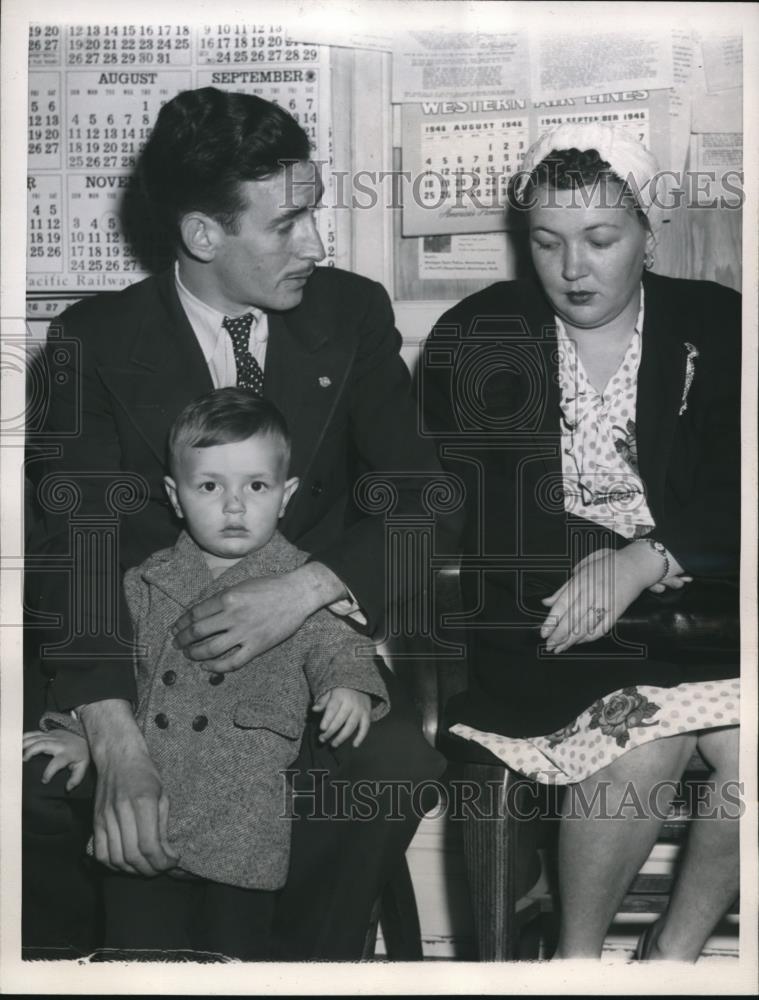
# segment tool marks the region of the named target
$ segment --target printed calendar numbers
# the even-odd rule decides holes
[[[128,170],[133,168],[161,106],[178,92],[191,86],[190,72],[128,71],[81,72],[75,71],[67,74],[67,99],[66,164],[69,170]]]
[[[403,237],[445,234],[477,234],[501,231],[510,224],[504,209],[508,202],[508,187],[513,177],[523,168],[524,155],[531,144],[540,136],[562,124],[614,123],[628,129],[663,162],[669,161],[668,124],[670,120],[669,97],[665,91],[652,93],[635,91],[573,98],[562,101],[532,101],[525,97],[452,101],[430,100],[401,106],[401,128],[402,164],[410,179],[403,196],[402,229]],[[429,253],[424,260],[441,256]]]
[[[159,25],[144,24],[136,25],[83,25],[68,25],[66,41],[66,65],[70,67],[159,67],[188,66],[192,60],[192,38],[190,26],[165,24]]]
[[[335,267],[337,263],[337,241],[336,220],[334,212],[328,212],[317,215],[317,227],[324,246],[326,257],[324,266]]]
[[[633,110],[609,110],[601,112],[586,112],[574,114],[563,114],[541,115],[538,119],[538,129],[540,133],[566,123],[574,124],[605,123],[624,127],[639,141],[650,148],[651,143],[650,128],[650,113],[648,108],[640,108]]]
[[[56,293],[54,297],[47,298],[43,297],[28,300],[26,313],[28,321],[37,322],[47,322],[68,307],[78,301],[78,295],[67,296],[65,292]]]
[[[313,63],[319,61],[319,47],[292,41],[286,38],[284,26],[230,24],[202,25],[198,39],[198,64],[203,65],[247,65],[260,63],[285,65]]]
[[[132,180],[128,174],[114,175],[69,175],[68,180],[68,270],[72,273],[96,273],[136,271],[138,267],[137,259],[124,239],[120,221],[121,202]]]
[[[60,75],[56,72],[29,72],[28,139],[28,167],[30,171],[59,168],[61,164],[61,155],[62,119],[60,105]]]
[[[29,30],[29,64],[30,68],[38,67],[59,66],[61,58],[61,27],[54,25],[31,24]]]
[[[467,196],[475,196],[483,205],[495,205],[502,203],[511,175],[519,169],[529,142],[529,120],[522,116],[513,118],[470,118],[465,121],[424,123],[421,127],[421,151],[425,175],[422,181],[420,192],[422,205],[440,207],[444,202],[459,203]]]
[[[210,24],[206,26],[162,25],[80,24],[63,26],[33,25],[30,34],[29,115],[28,119],[29,187],[28,289],[33,295],[122,288],[143,276],[145,267],[165,263],[166,249],[147,219],[131,219],[127,229],[140,244],[139,259],[122,231],[123,198],[128,194],[136,164],[162,105],[184,90],[208,86],[257,95],[280,104],[302,125],[314,147],[314,158],[322,161],[327,186],[331,149],[329,126],[330,92],[329,49],[287,40],[283,26]],[[333,209],[324,209],[316,219],[331,264],[337,260],[339,244]]]
[[[62,186],[61,177],[57,175],[30,174],[27,179],[27,270],[30,275],[62,273],[64,266],[63,246],[64,220],[64,210],[61,191]]]
[[[276,68],[266,67],[247,70],[228,71],[224,70],[209,71],[200,69],[197,74],[197,82],[200,87],[210,86],[241,93],[253,94],[278,104],[290,113],[306,132],[320,154],[324,144],[319,133],[319,93],[320,75],[315,67],[305,71],[299,68],[282,71]]]
[[[327,102],[328,94],[321,90],[326,74],[322,74],[320,68],[308,68],[283,69],[268,66],[242,70],[197,70],[197,87],[213,86],[236,92],[256,95],[278,104],[284,108],[296,119],[307,134],[314,148],[313,158],[321,162],[325,186],[327,185],[331,146],[322,109]],[[317,213],[317,227],[327,250],[328,260],[337,254],[335,227],[332,210],[325,210]]]

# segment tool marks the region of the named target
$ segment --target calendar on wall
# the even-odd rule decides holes
[[[330,55],[328,47],[289,41],[282,26],[262,24],[124,24],[30,25],[29,42],[27,294],[31,297],[70,301],[70,296],[122,288],[146,275],[152,262],[136,247],[125,221],[125,206],[134,185],[134,168],[161,106],[182,90],[205,86],[257,95],[280,104],[296,118],[308,134],[328,188],[332,158]],[[326,208],[317,214],[317,222],[327,253],[326,265],[341,260],[334,209]]]
[[[505,230],[508,186],[513,175],[519,171],[527,149],[543,133],[563,123],[609,122],[628,128],[655,153],[662,164],[669,161],[669,144],[666,126],[668,109],[666,92],[636,91],[622,94],[595,95],[558,102],[535,102],[518,98],[465,101],[430,101],[402,106],[402,141],[404,173],[402,229],[403,237],[466,233],[487,233]]]
[[[440,231],[450,232],[451,224],[465,221],[471,232],[475,227],[481,231],[502,228],[501,220],[510,178],[519,167],[529,144],[529,120],[527,116],[484,118],[473,115],[464,120],[435,120],[428,118],[421,123],[421,155],[424,168],[422,179],[412,191],[412,204],[421,208],[423,212],[433,211],[437,220],[449,227]],[[404,235],[416,235],[420,230],[412,224],[409,212],[404,214]]]

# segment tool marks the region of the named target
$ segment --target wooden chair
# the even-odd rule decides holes
[[[444,709],[452,697],[467,689],[467,665],[463,657],[441,655],[430,636],[407,635],[393,647],[393,658],[398,664],[397,675],[405,682],[421,714],[423,730],[428,741],[444,753],[449,762],[446,776],[453,797],[456,787],[486,788],[493,793],[487,807],[493,818],[478,819],[473,810],[467,810],[463,823],[464,859],[473,913],[478,958],[483,961],[500,961],[519,958],[519,942],[523,930],[542,913],[544,903],[525,895],[540,876],[540,861],[536,850],[540,840],[539,823],[514,820],[510,813],[520,810],[520,799],[530,793],[535,794],[536,786],[507,768],[500,760],[483,748],[448,734]],[[438,570],[435,579],[435,605],[438,613],[453,612],[461,608],[457,565]],[[448,629],[445,639],[452,644],[464,637]]]

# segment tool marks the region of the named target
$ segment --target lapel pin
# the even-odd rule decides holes
[[[327,388],[332,384],[331,379],[327,376],[319,376],[318,381],[319,385],[323,388]]]
[[[682,415],[687,409],[687,399],[695,374],[695,359],[699,357],[699,351],[692,343],[687,342],[683,343],[687,353],[686,360],[686,370],[684,387],[681,400],[681,404],[678,415]]]

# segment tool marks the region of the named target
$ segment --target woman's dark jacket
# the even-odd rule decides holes
[[[573,565],[599,545],[623,545],[625,540],[563,510],[560,417],[554,312],[537,283],[531,279],[496,284],[463,300],[440,319],[426,342],[419,375],[424,428],[439,439],[443,465],[465,481],[467,520],[461,578],[468,639],[471,691],[455,717],[477,727],[518,736],[547,734],[567,723],[601,695],[632,684],[675,685],[684,681],[737,676],[737,658],[695,648],[686,657],[658,658],[613,636],[573,648],[561,655],[547,654],[538,640],[538,628],[546,613],[539,601],[566,580]],[[713,282],[673,279],[646,273],[642,358],[638,378],[636,429],[639,469],[656,526],[651,535],[663,543],[689,573],[704,579],[737,574],[740,546],[740,382],[741,296]]]

